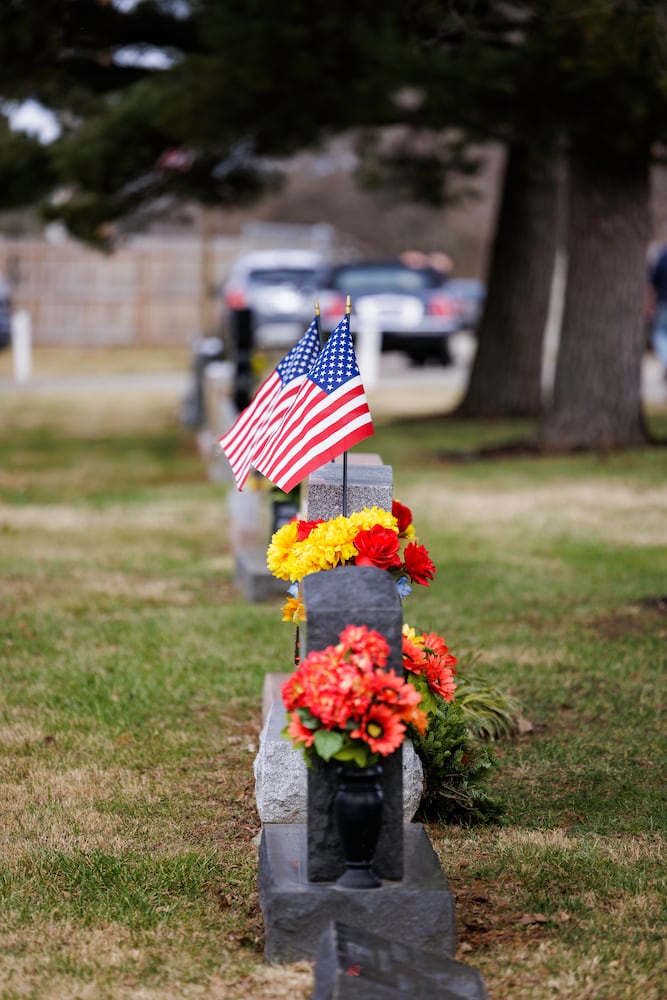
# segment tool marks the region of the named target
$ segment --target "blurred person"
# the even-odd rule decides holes
[[[454,267],[453,261],[449,254],[441,251],[429,253],[427,258],[429,266],[447,278],[451,277]]]
[[[418,269],[431,266],[428,255],[419,250],[405,250],[399,256],[399,260],[407,267]]]
[[[662,365],[664,378],[667,378],[667,243],[663,243],[649,251],[648,266],[648,302],[647,313],[650,325],[650,337],[653,350]]]
[[[0,272],[0,349],[4,349],[10,346],[11,342],[11,304],[10,287],[8,283]]]

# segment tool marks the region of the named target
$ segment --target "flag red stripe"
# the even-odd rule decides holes
[[[295,398],[306,375],[312,368],[320,350],[320,341],[317,319],[313,320],[305,333],[262,384],[249,405],[239,416],[230,429],[218,439],[222,450],[229,461],[239,489],[243,488],[251,467],[254,463],[254,454],[279,428],[291,402]]]
[[[359,423],[373,426],[364,405],[356,406],[352,402],[336,410],[327,410],[320,414],[320,420],[314,425],[308,425],[295,443],[282,449],[280,454],[275,457],[267,471],[267,477],[272,479],[276,476],[283,477],[293,469],[300,468],[307,462],[313,461],[316,467],[319,457],[325,454],[330,443],[338,445],[339,453],[348,447],[348,437]],[[323,464],[326,459],[322,457],[319,464]]]
[[[290,413],[265,461],[254,463],[258,470],[282,489],[288,491],[311,471],[360,441],[374,433],[372,421],[360,379],[355,379],[343,386],[339,391],[328,394],[311,382],[299,401],[300,406]]]
[[[254,442],[258,435],[262,433],[264,428],[270,419],[280,394],[282,383],[275,369],[260,387],[251,403],[239,416],[228,432],[218,440],[227,457],[240,489],[247,478],[251,463],[251,453]]]
[[[279,474],[272,480],[283,492],[289,492],[304,478],[312,472],[374,433],[373,425],[367,419],[363,419],[361,426],[355,426],[346,431],[344,438],[327,437],[327,446],[323,449],[318,450],[317,454],[308,453],[297,463],[291,465],[284,474]]]
[[[254,465],[256,456],[262,454],[263,449],[267,446],[279,429],[286,415],[293,403],[305,379],[304,375],[290,384],[288,388],[283,390],[274,404],[267,418],[259,429],[252,443],[250,463]]]
[[[322,423],[326,434],[327,425],[325,421],[332,415],[338,416],[337,411],[349,405],[349,401],[364,397],[364,392],[359,377],[346,383],[341,389],[329,394],[308,380],[283,425],[261,454],[256,454],[256,468],[270,479],[267,470],[272,470],[287,457],[292,457],[302,449],[305,443],[310,444],[309,436],[313,427]],[[345,416],[346,410],[339,415]]]

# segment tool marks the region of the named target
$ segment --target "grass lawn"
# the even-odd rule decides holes
[[[279,602],[248,606],[234,589],[226,485],[210,482],[192,435],[178,425],[178,401],[163,390],[133,395],[39,392],[26,388],[1,399],[0,474],[0,997],[48,1000],[119,998],[308,998],[313,988],[310,964],[269,966],[262,960],[263,930],[256,889],[258,817],[255,810],[253,776],[264,674],[290,669],[294,632],[280,621]],[[667,995],[665,839],[665,669],[667,657],[667,448],[615,454],[455,461],[450,454],[521,431],[518,426],[465,424],[422,416],[392,424],[381,414],[375,438],[361,445],[394,465],[395,496],[413,509],[417,530],[439,569],[433,586],[409,597],[403,612],[409,623],[442,632],[461,663],[519,697],[534,731],[500,744],[491,788],[504,804],[503,821],[490,827],[428,826],[457,903],[458,957],[481,969],[492,1000],[662,1000]],[[667,436],[666,414],[654,414],[654,428]]]

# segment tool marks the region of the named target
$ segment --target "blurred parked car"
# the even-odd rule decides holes
[[[315,251],[295,249],[275,249],[249,252],[236,259],[232,266],[223,290],[223,329],[233,337],[235,312],[251,310],[254,347],[260,349],[289,349],[306,330],[314,315],[315,283],[316,275],[325,262],[321,254]]]
[[[461,328],[471,332],[476,332],[480,321],[486,294],[486,286],[481,280],[469,278],[450,278],[447,283],[447,292],[458,301],[461,320]]]
[[[408,355],[413,362],[422,364],[431,358],[445,364],[451,363],[448,338],[463,328],[463,307],[458,298],[450,294],[447,276],[429,266],[409,266],[399,260],[364,260],[334,266],[320,277],[319,294],[323,327],[329,331],[345,312],[346,295],[351,297],[351,331],[355,336],[365,323],[380,330],[382,352],[400,351]]]

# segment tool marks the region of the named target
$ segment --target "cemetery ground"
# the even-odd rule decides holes
[[[253,779],[263,676],[290,670],[294,631],[280,620],[279,603],[248,605],[234,588],[225,485],[208,481],[192,434],[180,426],[174,392],[158,386],[136,393],[35,391],[28,386],[2,396],[0,448],[0,994],[4,998],[253,998],[308,998],[313,987],[310,964],[268,966],[261,957],[263,928],[256,887],[258,822]],[[667,994],[665,947],[665,675],[667,640],[667,448],[603,455],[475,459],[471,449],[525,433],[526,425],[444,422],[426,414],[423,392],[418,416],[392,421],[389,407],[373,407],[377,436],[364,444],[394,466],[395,496],[413,509],[416,526],[439,570],[430,589],[416,589],[403,608],[406,622],[443,633],[464,670],[478,672],[519,698],[534,731],[499,742],[490,788],[503,804],[502,822],[487,826],[427,825],[457,905],[458,958],[480,969],[492,1000],[659,1000]],[[651,415],[654,430],[667,437],[667,413]]]

